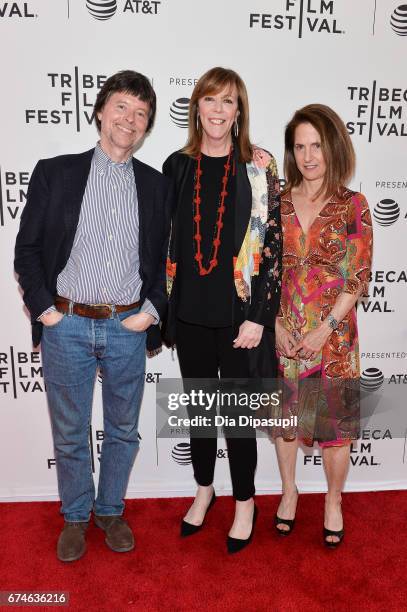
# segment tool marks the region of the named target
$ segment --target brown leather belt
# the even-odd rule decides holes
[[[55,306],[59,312],[70,314],[75,314],[80,316],[98,319],[104,319],[111,318],[114,311],[119,313],[128,311],[140,306],[140,302],[136,302],[132,304],[126,305],[98,304],[89,304],[73,303],[70,308],[71,301],[61,296],[56,296],[55,301]]]

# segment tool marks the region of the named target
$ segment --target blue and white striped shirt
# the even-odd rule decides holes
[[[97,144],[93,158],[83,200],[78,224],[71,253],[67,263],[57,280],[57,294],[76,302],[90,304],[104,303],[127,305],[139,300],[142,284],[139,272],[139,222],[137,192],[131,156],[125,163],[114,163]],[[145,300],[140,311],[151,313],[158,323],[159,315],[150,301]]]

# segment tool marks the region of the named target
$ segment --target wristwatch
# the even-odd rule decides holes
[[[332,330],[336,330],[337,329],[339,324],[337,320],[334,318],[332,314],[328,314],[327,316],[328,324]]]

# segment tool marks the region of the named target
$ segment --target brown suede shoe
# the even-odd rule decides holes
[[[57,555],[58,559],[64,562],[71,562],[77,560],[83,556],[86,550],[85,533],[89,523],[87,522],[70,522],[66,521],[63,529],[59,537],[57,545]]]
[[[127,552],[132,550],[135,546],[134,537],[131,529],[125,520],[120,516],[99,516],[95,515],[94,518],[96,525],[105,531],[106,535],[105,542],[110,549],[116,552]]]

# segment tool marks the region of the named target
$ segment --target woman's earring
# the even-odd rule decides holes
[[[239,130],[238,121],[236,117],[234,124],[234,134],[235,138],[238,138]]]
[[[199,130],[199,114],[197,111],[196,116],[196,128],[198,132]]]

